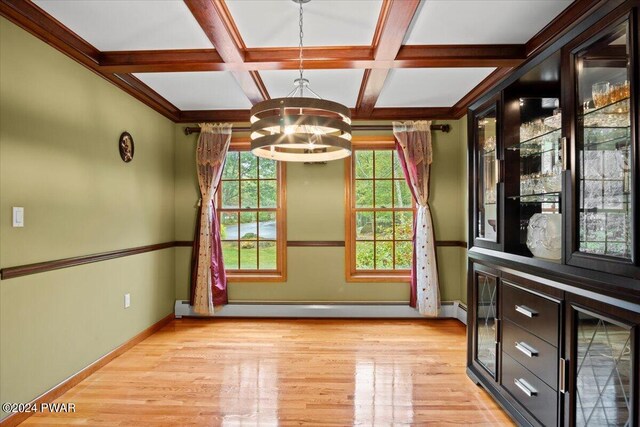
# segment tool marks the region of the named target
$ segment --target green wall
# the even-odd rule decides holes
[[[284,302],[295,303],[330,302],[378,302],[407,302],[409,297],[408,283],[346,283],[344,271],[344,248],[291,247],[287,252],[288,280],[280,283],[255,283],[237,282],[228,284],[230,302]],[[287,164],[287,240],[344,240],[344,162],[337,161],[322,165]],[[465,166],[466,132],[460,121],[448,121],[453,130],[448,134],[433,132],[434,160],[432,171],[431,205],[437,239],[465,241],[465,213],[464,200],[466,192]],[[195,148],[197,135],[184,136],[183,125],[176,125],[175,187],[176,240],[191,240],[193,236],[197,201],[199,193],[195,172]],[[466,250],[458,247],[439,247],[437,253],[440,272],[442,299],[446,301],[465,299]],[[176,248],[176,299],[188,299],[189,285],[190,247]],[[376,135],[391,135],[387,132]]]
[[[171,241],[174,237],[174,124],[103,79],[4,19],[0,17],[0,267],[7,267]],[[173,311],[174,295],[174,248],[7,280],[0,281],[0,402],[27,402],[74,374]],[[134,161],[128,164],[122,163],[117,150],[118,137],[125,129],[132,134],[136,144]],[[25,207],[25,228],[12,228],[12,205]],[[123,309],[124,293],[131,293],[132,307]]]
[[[184,136],[183,125],[175,124],[44,43],[0,17],[0,268],[178,240],[192,240],[198,194],[195,172],[195,135]],[[27,402],[71,376],[171,312],[174,299],[188,298],[190,248],[178,247],[70,268],[0,281],[0,402]],[[229,283],[229,294],[231,302],[319,302],[406,303],[410,294],[407,283],[347,283],[344,278],[344,248],[288,248],[288,280],[283,283]],[[287,164],[288,240],[344,240],[344,161],[322,165]],[[435,132],[431,203],[437,240],[466,240],[466,120],[451,121],[452,133]],[[438,251],[442,300],[465,300],[466,249],[455,247],[440,247]],[[136,142],[134,161],[126,165],[118,158],[117,137],[127,129]],[[25,207],[25,228],[11,227],[11,206]],[[123,309],[123,294],[131,293],[132,307]]]

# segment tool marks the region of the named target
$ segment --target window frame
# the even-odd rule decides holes
[[[286,164],[276,161],[276,191],[277,197],[276,208],[268,208],[267,211],[275,212],[276,216],[276,270],[263,270],[257,269],[253,270],[231,269],[225,268],[226,276],[229,282],[285,282],[287,279],[287,268],[286,257],[287,253],[286,224]],[[218,221],[221,222],[221,215],[225,212],[236,212],[239,214],[243,212],[260,212],[260,208],[222,208],[222,191],[218,191],[222,186],[222,177],[216,194],[216,209],[218,217]],[[249,139],[232,139],[228,152],[246,152],[250,151],[250,144]]]
[[[411,208],[360,208],[355,207],[355,153],[360,150],[395,150],[395,137],[369,137],[352,141],[352,155],[345,159],[345,260],[345,274],[347,282],[382,282],[405,283],[411,281],[411,268],[404,270],[356,270],[356,228],[355,224],[356,212],[363,210],[375,212],[383,210],[392,212],[401,211],[412,211],[415,224],[416,207],[415,200],[411,198]],[[374,185],[377,178],[373,177]],[[395,240],[393,240],[395,249]]]

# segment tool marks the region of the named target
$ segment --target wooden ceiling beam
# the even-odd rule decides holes
[[[525,45],[410,45],[401,47],[394,60],[374,60],[372,46],[313,47],[304,49],[304,64],[306,69],[373,69],[404,68],[445,67],[511,67],[519,65],[525,58]],[[299,69],[298,48],[256,48],[244,50],[244,63],[226,63],[215,49],[207,49],[119,51],[103,52],[98,55],[101,71],[118,73],[155,72],[210,71],[249,71]]]
[[[221,59],[228,64],[243,64],[245,59],[245,46],[228,9],[223,0],[183,0],[215,48]],[[235,70],[232,74],[250,101],[254,104],[269,99],[268,92],[257,71],[251,71]]]
[[[455,112],[452,107],[427,107],[425,108],[377,108],[363,116],[354,109],[351,110],[353,120],[379,120],[436,119],[442,120],[455,119]],[[181,112],[177,123],[223,122],[239,122],[244,123],[249,122],[250,110],[191,110]]]
[[[373,40],[374,54],[374,61],[391,61],[395,59],[399,52],[407,32],[419,5],[421,0],[385,0],[382,7]],[[370,115],[375,106],[389,72],[389,68],[375,68],[365,70],[357,101],[356,110],[359,115],[366,116]]]
[[[519,44],[504,44],[500,45],[403,45],[395,58],[393,68],[452,67],[511,67],[519,65],[526,59],[525,45]]]
[[[165,72],[212,71],[220,71],[227,70],[227,66],[215,49],[179,49],[177,50],[148,50],[126,51],[109,51],[101,52],[99,56],[100,69],[105,72],[120,73]]]

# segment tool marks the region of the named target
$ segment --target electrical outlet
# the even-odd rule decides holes
[[[130,293],[126,293],[124,296],[124,307],[125,309],[130,307],[131,303]]]

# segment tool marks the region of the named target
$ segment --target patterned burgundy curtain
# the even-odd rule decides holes
[[[393,122],[394,134],[397,140],[396,147],[399,159],[403,169],[406,181],[410,187],[418,208],[414,225],[413,244],[413,255],[410,305],[417,308],[422,315],[429,316],[438,316],[440,308],[439,284],[436,257],[434,232],[430,209],[428,205],[430,169],[432,161],[432,151],[430,121],[422,121],[412,122]]]
[[[198,141],[196,153],[196,163],[201,199],[196,226],[192,258],[191,285],[191,297],[190,302],[196,313],[207,315],[213,314],[215,306],[227,304],[227,282],[223,262],[219,223],[216,212],[214,197],[220,181],[225,159],[231,140],[231,124],[200,124],[201,131]]]

